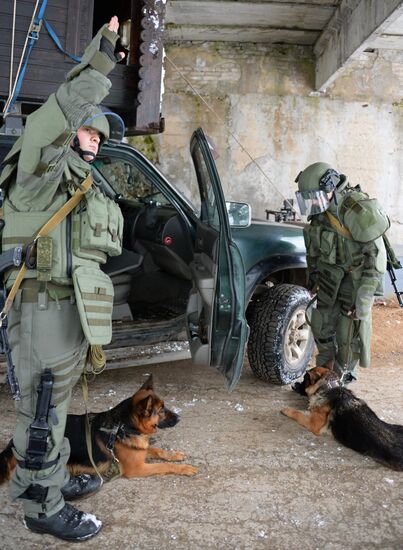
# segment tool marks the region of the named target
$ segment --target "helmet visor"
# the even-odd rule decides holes
[[[296,194],[297,201],[302,215],[312,216],[318,214],[327,210],[329,206],[329,200],[326,193],[324,191],[317,189],[318,190],[301,191],[297,191]]]
[[[84,121],[83,126],[91,127],[100,132],[103,138],[103,141],[111,140],[120,143],[125,135],[125,123],[119,115],[106,109],[102,105],[100,111],[91,117]]]

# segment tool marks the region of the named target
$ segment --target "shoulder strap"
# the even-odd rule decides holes
[[[48,235],[58,224],[62,222],[81,200],[85,194],[90,188],[93,181],[91,172],[78,188],[75,193],[39,230],[33,239],[31,247],[37,242],[38,238]],[[22,282],[28,267],[24,262],[18,273],[15,281],[6,299],[3,309],[0,313],[0,328],[4,318],[5,318],[10,310],[16,294]]]
[[[342,236],[351,240],[353,240],[350,231],[343,225],[341,223],[335,216],[328,211],[326,211],[325,214],[333,229],[338,233],[342,235]]]

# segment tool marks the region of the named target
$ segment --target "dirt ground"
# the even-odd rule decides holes
[[[305,399],[292,392],[289,386],[275,388],[255,379],[247,364],[237,388],[231,394],[225,390],[222,378],[216,371],[192,366],[189,361],[104,372],[90,387],[90,410],[99,411],[111,407],[134,392],[149,372],[154,374],[157,389],[168,405],[180,414],[182,420],[175,428],[163,431],[157,438],[157,446],[186,451],[189,463],[199,467],[199,473],[193,478],[170,476],[128,480],[120,479],[106,484],[99,493],[80,503],[81,510],[96,513],[105,526],[97,537],[85,543],[86,548],[101,548],[163,550],[215,549],[334,550],[364,549],[401,550],[403,546],[403,473],[394,472],[338,444],[329,434],[317,438],[278,412],[285,406],[305,407]],[[403,423],[403,309],[378,304],[374,310],[373,367],[361,371],[359,380],[351,388],[359,396],[365,399],[381,418],[392,423]],[[48,536],[40,536],[23,529],[20,505],[9,502],[6,485],[0,488],[0,521],[1,547],[5,549],[59,549],[72,546]],[[5,445],[12,433],[14,422],[13,404],[4,387],[0,391],[0,447]],[[80,388],[75,388],[71,412],[83,412],[83,405]]]

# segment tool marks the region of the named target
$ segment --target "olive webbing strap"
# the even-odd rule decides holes
[[[350,231],[343,225],[341,223],[335,216],[328,211],[326,211],[325,214],[332,227],[336,232],[349,239],[352,240],[352,236]]]
[[[97,467],[93,458],[92,448],[91,427],[87,406],[88,402],[88,385],[87,378],[84,372],[81,377],[81,381],[82,391],[85,407],[85,433],[87,450],[90,461],[96,473],[101,480],[101,487],[104,481],[102,476]]]
[[[354,333],[354,324],[355,320],[352,314],[350,317],[350,322],[347,335],[347,339],[346,352],[344,358],[344,365],[345,372],[348,372],[347,369],[350,362],[352,352],[351,348],[351,344],[353,339]],[[361,321],[358,322],[361,323]],[[358,326],[359,328],[359,323]]]
[[[344,237],[353,240],[351,233],[335,216],[328,211],[327,210],[325,214],[328,219],[333,229]],[[354,328],[354,318],[351,316],[347,340],[346,353],[344,359],[344,366],[347,367],[350,360],[351,352],[351,343],[353,338]]]
[[[71,211],[75,208],[92,185],[93,181],[91,172],[89,174],[76,191],[74,195],[44,224],[40,229],[32,240],[32,244],[35,244],[39,238],[47,235],[59,224],[64,220]],[[6,299],[3,309],[0,313],[0,327],[2,322],[10,310],[16,294],[24,278],[27,268],[26,264],[23,263],[11,288]]]

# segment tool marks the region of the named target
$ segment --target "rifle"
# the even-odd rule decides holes
[[[19,385],[18,381],[15,375],[15,366],[12,359],[11,349],[9,344],[7,332],[7,318],[4,318],[0,330],[0,353],[4,354],[6,358],[7,368],[7,381],[9,385],[13,399],[18,401],[21,397]]]
[[[391,282],[393,288],[398,301],[400,307],[403,307],[403,298],[402,300],[403,291],[399,291],[396,284],[396,280],[397,280],[394,268],[392,264],[389,260],[389,257],[387,260],[387,270],[389,274]],[[401,268],[403,267],[402,266],[399,261],[400,267]]]
[[[15,374],[15,366],[12,359],[11,349],[9,344],[7,332],[7,324],[8,326],[7,316],[0,319],[0,353],[5,355],[7,366],[7,380],[14,400],[20,400],[21,396],[18,381]],[[2,278],[4,272],[13,267],[20,267],[22,260],[22,253],[23,247],[20,245],[1,254],[0,255],[0,278]],[[3,287],[0,291],[0,311],[3,309],[6,298],[6,289]]]
[[[398,301],[400,307],[403,307],[403,298],[402,300],[403,291],[399,291],[396,284],[397,278],[396,279],[395,269],[402,269],[402,265],[396,256],[394,251],[389,242],[388,238],[384,234],[383,237],[387,255],[387,270],[389,274],[391,282],[393,288]]]

